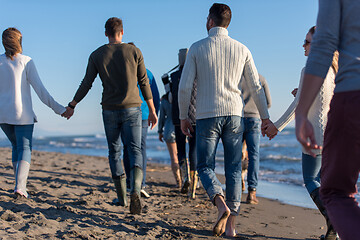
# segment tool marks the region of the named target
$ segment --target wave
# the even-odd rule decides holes
[[[261,160],[279,160],[296,161],[301,161],[301,158],[297,157],[292,157],[288,155],[274,155],[270,154],[270,155],[263,156],[262,155]]]

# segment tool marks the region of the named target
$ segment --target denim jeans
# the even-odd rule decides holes
[[[316,189],[320,187],[320,171],[321,167],[322,155],[320,154],[315,157],[313,157],[310,155],[302,153],[302,167],[304,183],[306,188],[310,195],[315,189]]]
[[[258,183],[259,163],[260,159],[259,150],[260,144],[261,124],[261,120],[258,118],[249,117],[243,118],[244,124],[244,128],[243,141],[246,141],[249,160],[247,180],[248,184],[248,189],[253,190],[257,188]]]
[[[32,141],[32,139],[34,124],[26,125],[18,125],[4,124],[0,124],[0,126],[3,131],[7,137],[10,141],[12,146],[12,162],[15,162],[23,160],[29,163],[30,165],[31,161]]]
[[[186,143],[187,137],[182,133],[181,128],[180,126],[175,126],[175,134],[178,154],[178,159],[180,167],[181,166],[185,160],[187,155],[186,154]],[[190,169],[192,171],[196,171],[197,165],[196,141],[196,128],[197,127],[193,126],[194,130],[194,133],[192,133],[192,137],[188,139],[189,151],[189,155],[188,153]]]
[[[220,183],[215,174],[215,158],[217,146],[220,139],[221,139],[224,147],[224,163],[226,183],[226,203],[230,210],[232,215],[239,215],[241,196],[241,164],[242,150],[243,124],[241,116],[226,116],[224,117],[217,117],[197,120],[197,126],[196,130],[197,138],[197,147],[198,167],[197,167],[201,181],[210,199],[214,204],[214,198],[218,195],[225,197]]]
[[[124,145],[128,146],[127,149],[127,153],[129,157],[127,161],[130,167],[130,170],[136,167],[143,169],[143,163],[141,151],[141,111],[139,107],[135,107],[131,108],[116,110],[103,110],[103,119],[106,137],[108,145],[109,152],[108,156],[111,173],[113,178],[116,178],[124,174],[120,156],[121,154],[121,145],[120,141],[122,140]]]
[[[146,146],[146,141],[148,129],[148,120],[142,120],[141,139],[141,148],[143,164],[143,180],[142,184],[143,188],[145,186],[146,172],[147,161]],[[124,143],[124,148],[123,155],[124,164],[125,172],[127,177],[126,181],[127,183],[127,187],[130,188],[130,165],[129,156],[127,152],[127,147]],[[123,141],[124,142],[124,138]]]

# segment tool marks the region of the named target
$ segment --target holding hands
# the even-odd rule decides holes
[[[61,116],[67,119],[70,119],[74,113],[74,110],[77,103],[73,100],[74,101],[70,102],[66,108],[66,111],[65,112],[61,114]]]
[[[270,138],[268,139],[270,140],[276,136],[278,132],[278,130],[270,119],[262,119],[262,122],[261,129],[263,137],[265,137],[265,135]]]

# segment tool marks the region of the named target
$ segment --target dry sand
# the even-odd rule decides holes
[[[200,188],[197,195],[197,199],[189,201],[187,197],[178,193],[175,187],[175,183],[169,166],[149,163],[147,176],[148,192],[152,196],[148,199],[142,199],[144,207],[142,215],[131,215],[128,208],[113,205],[112,201],[116,196],[113,185],[110,181],[110,173],[107,158],[33,151],[31,168],[28,184],[30,199],[13,199],[13,193],[14,181],[10,149],[0,148],[0,164],[1,168],[0,177],[0,239],[219,239],[211,236],[211,229],[216,217],[216,208],[210,203],[204,189]],[[255,206],[242,203],[240,215],[237,220],[238,239],[279,239],[283,240],[308,239],[317,239],[324,231],[325,222],[322,217],[316,210],[287,205],[274,200],[260,198],[260,204]],[[243,200],[247,197],[243,193]],[[221,181],[225,179],[220,175]]]

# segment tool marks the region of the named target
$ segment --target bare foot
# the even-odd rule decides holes
[[[237,234],[235,228],[235,222],[236,216],[232,215],[231,214],[228,218],[226,225],[225,235],[228,237],[235,237]]]
[[[225,202],[223,197],[219,195],[218,194],[215,198],[215,205],[217,206],[218,210],[218,217],[216,222],[213,228],[213,234],[214,236],[218,236],[222,235],[225,231],[227,221],[230,215],[230,210],[227,206]]]

